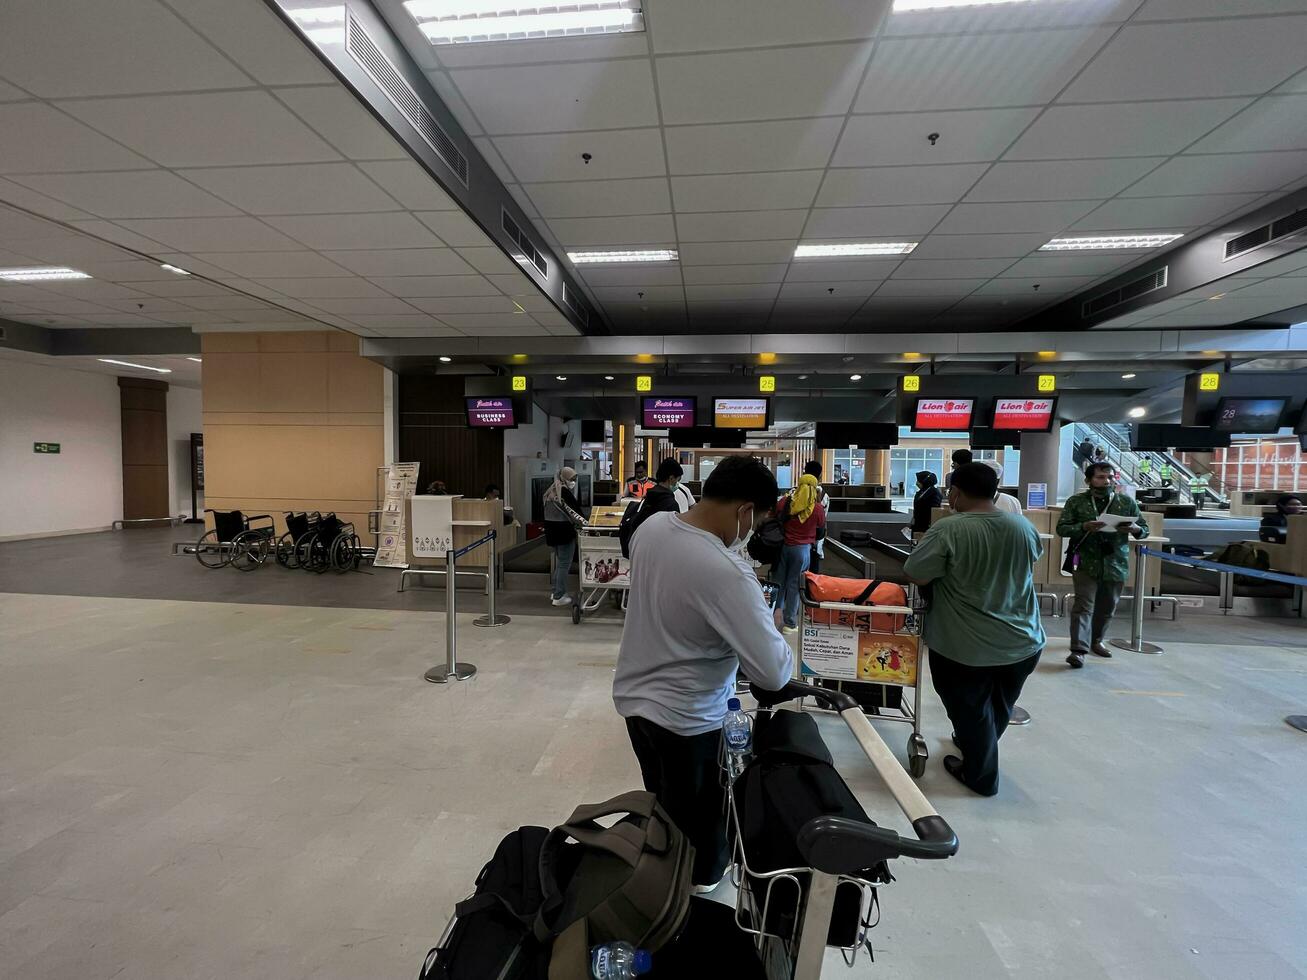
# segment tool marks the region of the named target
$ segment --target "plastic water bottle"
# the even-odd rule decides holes
[[[627,980],[648,973],[652,967],[651,955],[648,951],[635,949],[628,943],[619,941],[595,947],[591,950],[590,967],[591,976],[596,980]]]
[[[728,703],[728,710],[723,723],[723,736],[731,779],[738,778],[746,766],[752,743],[752,723],[750,717],[742,710],[739,698],[729,698]]]

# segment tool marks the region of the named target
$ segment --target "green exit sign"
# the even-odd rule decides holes
[[[34,453],[51,454],[59,454],[61,451],[61,444],[50,442],[34,442]]]

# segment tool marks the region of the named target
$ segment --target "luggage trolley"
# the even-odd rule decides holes
[[[851,887],[862,891],[852,945],[840,946],[847,966],[853,967],[859,950],[869,946],[870,916],[878,911],[877,888],[886,881],[868,877],[876,867],[895,858],[946,859],[958,851],[958,839],[948,824],[934,809],[870,723],[861,706],[847,693],[794,681],[778,692],[764,692],[752,686],[761,713],[789,700],[815,699],[821,708],[838,712],[902,812],[911,822],[916,839],[905,837],[889,828],[829,815],[811,818],[799,831],[797,844],[807,866],[763,871],[750,868],[734,791],[734,780],[723,751],[722,766],[727,789],[728,831],[732,845],[731,879],[737,890],[736,923],[745,932],[751,934],[768,980],[819,980],[827,941],[835,921],[837,891]],[[772,903],[787,891],[795,896],[793,915],[772,917]],[[767,930],[777,919],[793,923],[789,935]],[[790,886],[777,892],[775,886],[783,882]],[[756,896],[760,889],[763,895],[761,909]],[[748,878],[764,884],[750,887]]]
[[[579,625],[583,615],[597,611],[607,596],[613,596],[618,607],[624,609],[629,588],[629,560],[622,555],[618,532],[618,527],[624,509],[618,506],[593,508],[589,522],[578,529],[578,542],[580,581],[577,600],[572,607],[572,622]]]
[[[800,594],[803,618],[799,638],[799,658],[803,677],[815,679],[821,687],[844,691],[874,717],[912,725],[906,748],[911,776],[919,779],[925,772],[929,751],[921,730],[922,679],[921,666],[927,652],[922,634],[924,607],[915,586],[909,586],[905,606],[860,605],[842,602],[812,601],[803,589]],[[870,703],[875,684],[883,688],[912,689],[911,705],[901,694],[896,705]],[[890,629],[876,629],[878,618],[883,626],[887,619]]]

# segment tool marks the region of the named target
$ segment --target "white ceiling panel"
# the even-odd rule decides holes
[[[530,285],[525,282],[524,275],[499,247],[460,248],[457,253],[471,266],[467,271],[474,270],[487,275],[516,275],[524,287]],[[434,270],[427,270],[431,274],[444,274]]]
[[[1127,20],[1140,6],[1143,0],[1078,0],[1074,3],[1052,2],[987,4],[965,8],[947,7],[895,13],[887,22],[884,33],[888,36],[965,33],[1024,30],[1082,24],[1112,23]]]
[[[609,301],[635,303],[661,303],[685,300],[685,291],[681,285],[646,286],[625,285],[592,287],[592,293],[598,301],[605,303]],[[643,291],[643,296],[637,295]]]
[[[718,284],[779,282],[783,280],[789,267],[788,263],[693,266],[685,266],[681,271],[685,284]]]
[[[665,131],[668,161],[672,174],[695,174],[793,170],[824,168],[828,163],[844,122],[843,117],[818,117],[779,121],[668,127]]]
[[[666,213],[672,211],[667,179],[659,177],[622,180],[571,181],[526,185],[525,189],[541,215],[546,218],[567,218]]]
[[[1041,104],[1051,101],[1112,35],[1112,27],[1078,27],[1035,32],[975,34],[886,39],[878,47],[854,107],[857,113],[983,108]]]
[[[1166,158],[1156,157],[1034,162],[1000,162],[994,165],[967,196],[967,201],[982,202],[1029,201],[1068,201],[1112,197],[1163,163]]]
[[[499,43],[478,43],[441,46],[438,50],[440,64],[449,69],[503,65],[523,65],[546,62],[603,60],[646,55],[648,43],[644,35],[635,32],[577,37],[554,37],[543,39],[522,39]],[[409,17],[405,11],[400,17]]]
[[[389,293],[402,298],[480,296],[497,296],[502,294],[496,286],[480,275],[455,275],[429,276],[391,276],[373,277],[370,281]]]
[[[336,163],[181,170],[179,174],[251,214],[260,215],[312,214],[395,210],[399,204],[352,164]]]
[[[1169,155],[1180,152],[1251,102],[1247,99],[1208,99],[1077,105],[1056,105],[1049,107],[1005,155],[1005,160],[1090,158],[1122,156]]]
[[[737,48],[792,45],[869,38],[875,34],[890,6],[889,0],[832,0],[819,4],[796,4],[788,0],[715,0],[707,5],[700,0],[661,0],[648,12],[651,41],[656,54]]]
[[[852,208],[814,209],[802,235],[805,240],[855,238],[897,238],[925,235],[950,211],[950,205],[915,205],[902,207],[892,206]]]
[[[942,260],[918,259],[910,256],[902,262],[892,275],[893,279],[961,279],[984,278],[1000,275],[1013,265],[1013,260],[1008,258],[987,258]]]
[[[1280,93],[1300,93],[1307,92],[1307,69],[1293,77],[1281,85],[1276,91]]]
[[[178,300],[193,310],[223,312],[256,310],[267,311],[269,307],[263,300],[228,291],[214,296],[193,296]]]
[[[31,98],[30,94],[0,79],[0,102],[15,101],[21,101]]]
[[[116,259],[104,259],[87,262],[79,262],[78,268],[97,278],[119,283],[148,283],[152,286],[158,284],[184,284],[188,279],[194,283],[194,277],[182,277],[162,268],[160,264],[152,261],[126,258],[125,254]],[[193,286],[198,289],[217,290],[222,288],[202,281]],[[203,291],[189,295],[206,295]],[[167,295],[187,295],[183,293],[173,293]],[[155,293],[162,296],[166,293]]]
[[[1127,25],[1071,85],[1060,101],[1071,102],[1126,101],[1141,99],[1216,97],[1261,94],[1303,67],[1302,37],[1307,36],[1307,17],[1271,17]]]
[[[558,240],[568,247],[662,244],[676,241],[676,234],[670,214],[608,217],[556,219],[550,222],[550,226]]]
[[[22,243],[23,253],[32,257],[55,264],[66,264],[78,265],[82,263],[118,261],[128,256],[115,246],[94,239],[82,237],[68,237],[56,239],[37,239]],[[47,288],[60,288],[62,284],[54,283]]]
[[[167,167],[313,162],[338,159],[338,154],[264,91],[229,92],[68,101],[61,103],[61,109]],[[97,164],[97,169],[116,169]]]
[[[510,314],[453,314],[440,317],[441,321],[474,336],[479,334],[512,336],[517,335],[526,335],[539,332],[539,325],[529,314],[514,313]]]
[[[148,168],[151,162],[42,102],[0,104],[0,133],[12,134],[0,142],[0,173],[46,173],[91,170],[124,170]]]
[[[395,249],[385,249],[332,251],[325,253],[325,258],[356,274],[369,277],[466,275],[474,271],[459,254],[448,248],[425,248]]]
[[[811,205],[822,177],[822,170],[747,174],[733,174],[671,177],[673,199],[678,213],[718,211],[753,211],[807,208]]]
[[[58,224],[38,217],[33,217],[9,208],[0,208],[0,241],[7,241],[51,239],[77,240],[78,236],[69,232]],[[126,258],[121,254],[117,254],[117,258]]]
[[[971,293],[987,280],[981,279],[958,279],[936,280],[914,279],[891,279],[883,283],[874,294],[876,299],[891,297],[913,297],[960,298]]]
[[[657,59],[658,84],[663,120],[669,124],[748,121],[753,119],[840,115],[848,111],[870,48],[866,43],[845,44],[663,57]]]
[[[489,245],[491,241],[483,230],[462,210],[416,213],[415,217],[429,228],[445,244],[457,247]]]
[[[692,310],[697,302],[704,301],[759,301],[775,299],[780,289],[780,283],[757,283],[753,284],[704,284],[688,285],[684,288],[688,305]]]
[[[708,241],[746,241],[791,238],[797,238],[807,217],[807,210],[781,210],[746,212],[710,212],[678,215],[677,228],[682,242]]]
[[[854,302],[861,304],[881,285],[882,279],[874,280],[832,281],[811,282],[796,280],[787,281],[782,287],[779,296],[780,301],[799,301],[814,300],[821,304],[834,303],[844,304]]]
[[[974,235],[952,235],[930,234],[911,254],[912,259],[948,259],[1015,258],[1024,256],[1046,243],[1049,237],[1043,233],[1020,233],[1016,234]]]
[[[1064,277],[1108,275],[1147,257],[1148,253],[1135,251],[1128,253],[1115,252],[1082,254],[1037,254],[1019,260],[1003,273],[1009,277]]]
[[[1147,198],[1123,198],[1107,201],[1073,226],[1076,231],[1187,230],[1201,226],[1220,217],[1249,206],[1260,199],[1260,194],[1252,194],[1182,196]]]
[[[20,185],[8,179],[0,179],[0,200],[40,215],[61,221],[69,221],[77,219],[89,219],[93,216],[76,208]]]
[[[625,60],[452,70],[452,79],[489,134],[575,131],[653,125],[659,121],[648,59]],[[504,92],[512,92],[512,98],[504,98]]]
[[[169,273],[171,279],[163,281],[138,282],[134,287],[153,296],[161,298],[179,299],[185,301],[191,298],[206,297],[214,297],[228,294],[228,290],[221,286],[191,277],[178,277]]]
[[[78,0],[44,0],[5,5],[4,30],[0,32],[0,62],[8,79],[44,99],[84,96],[241,87],[249,84],[249,78],[168,10],[152,0],[117,0],[113,3],[85,3]],[[40,45],[31,43],[33,37],[41,38]]]
[[[338,84],[323,87],[281,88],[273,93],[299,117],[345,156],[355,160],[408,159],[408,154],[385,128],[373,118],[351,93]]]
[[[656,128],[616,130],[601,132],[543,134],[539,135],[495,137],[494,144],[517,179],[525,183],[556,180],[592,180],[656,176],[666,174],[660,131]],[[586,151],[593,157],[588,163],[581,158]]]
[[[374,330],[377,336],[391,336],[391,330],[411,336],[435,336],[452,337],[465,336],[463,332],[432,317],[423,314],[403,315],[393,316],[360,314],[349,317],[350,322]]]
[[[1307,0],[1241,0],[1235,5],[1226,0],[1148,0],[1138,14],[1138,20],[1179,20],[1202,17],[1254,16],[1259,15],[1300,12],[1307,12]]]
[[[947,112],[929,112],[887,115],[863,115],[851,117],[831,163],[838,167],[913,165],[940,163],[986,162],[998,159],[1038,114],[1036,108],[1014,108]],[[927,138],[933,132],[941,137],[933,146]]]
[[[819,282],[832,283],[858,281],[874,282],[886,280],[901,261],[898,257],[854,260],[826,259],[807,259],[797,260],[792,263],[787,274],[786,282]]]
[[[411,300],[411,306],[438,317],[455,314],[474,313],[483,313],[512,314],[518,312],[518,306],[510,297],[501,296],[422,298]]]
[[[399,161],[359,162],[360,168],[403,206],[416,211],[459,210],[459,204],[442,189],[426,170],[413,161]]]
[[[992,203],[965,203],[957,205],[938,226],[937,232],[973,234],[1032,232],[1046,231],[1052,233],[1062,230],[1088,213],[1101,202],[1095,201],[1062,201],[1058,202]]]
[[[679,247],[682,265],[699,265],[788,263],[793,256],[797,242],[797,235],[793,238],[784,240],[739,242],[727,242],[719,241],[700,243],[682,242]]]
[[[256,219],[249,217],[222,217],[218,218],[171,218],[123,220],[119,223],[127,229],[181,251],[273,251],[294,249],[298,243]]]
[[[1305,149],[1307,145],[1307,94],[1266,96],[1193,146],[1191,153],[1214,153]]]
[[[267,222],[307,247],[320,250],[427,248],[443,244],[411,214],[403,212],[388,213],[297,215],[266,218]]]
[[[311,304],[319,309],[348,317],[358,314],[381,315],[412,315],[415,311],[415,307],[402,300],[391,297],[385,298],[336,298],[324,297],[314,299]]]
[[[170,250],[161,244],[106,220],[79,220],[69,222],[74,227],[92,236],[168,261],[162,253]]]
[[[373,283],[359,277],[344,276],[338,277],[267,278],[256,281],[261,285],[284,295],[298,299],[387,297],[389,293]]]
[[[592,287],[613,286],[680,286],[682,282],[682,271],[680,266],[674,263],[632,263],[612,266],[581,266],[576,269],[586,284]]]
[[[1170,195],[1192,195],[1225,194],[1275,190],[1307,173],[1307,152],[1300,151],[1283,152],[1184,156],[1173,159],[1124,192],[1124,197],[1148,197]]]
[[[832,170],[827,173],[816,202],[820,207],[850,207],[874,205],[901,205],[951,203],[961,199],[986,171],[987,164],[961,164],[955,165],[845,169]]]
[[[165,0],[168,4],[194,28],[206,37],[259,82],[266,85],[302,85],[331,83],[333,77],[317,58],[265,4],[251,0],[230,0],[217,4],[207,0]]]
[[[174,175],[163,170],[31,175],[14,178],[17,182],[90,213],[105,218],[140,218],[208,216],[232,216],[240,214],[237,209]]]
[[[273,277],[339,277],[347,275],[349,271],[315,252],[300,250],[292,251],[247,253],[243,252],[199,252],[195,257],[204,263],[238,276],[254,279]]]

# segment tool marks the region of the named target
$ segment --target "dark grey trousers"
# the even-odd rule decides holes
[[[1124,582],[1113,582],[1101,581],[1077,569],[1073,576],[1074,590],[1074,601],[1070,618],[1070,647],[1072,651],[1088,653],[1091,643],[1104,640],[1106,630],[1115,612],[1124,588]]]

